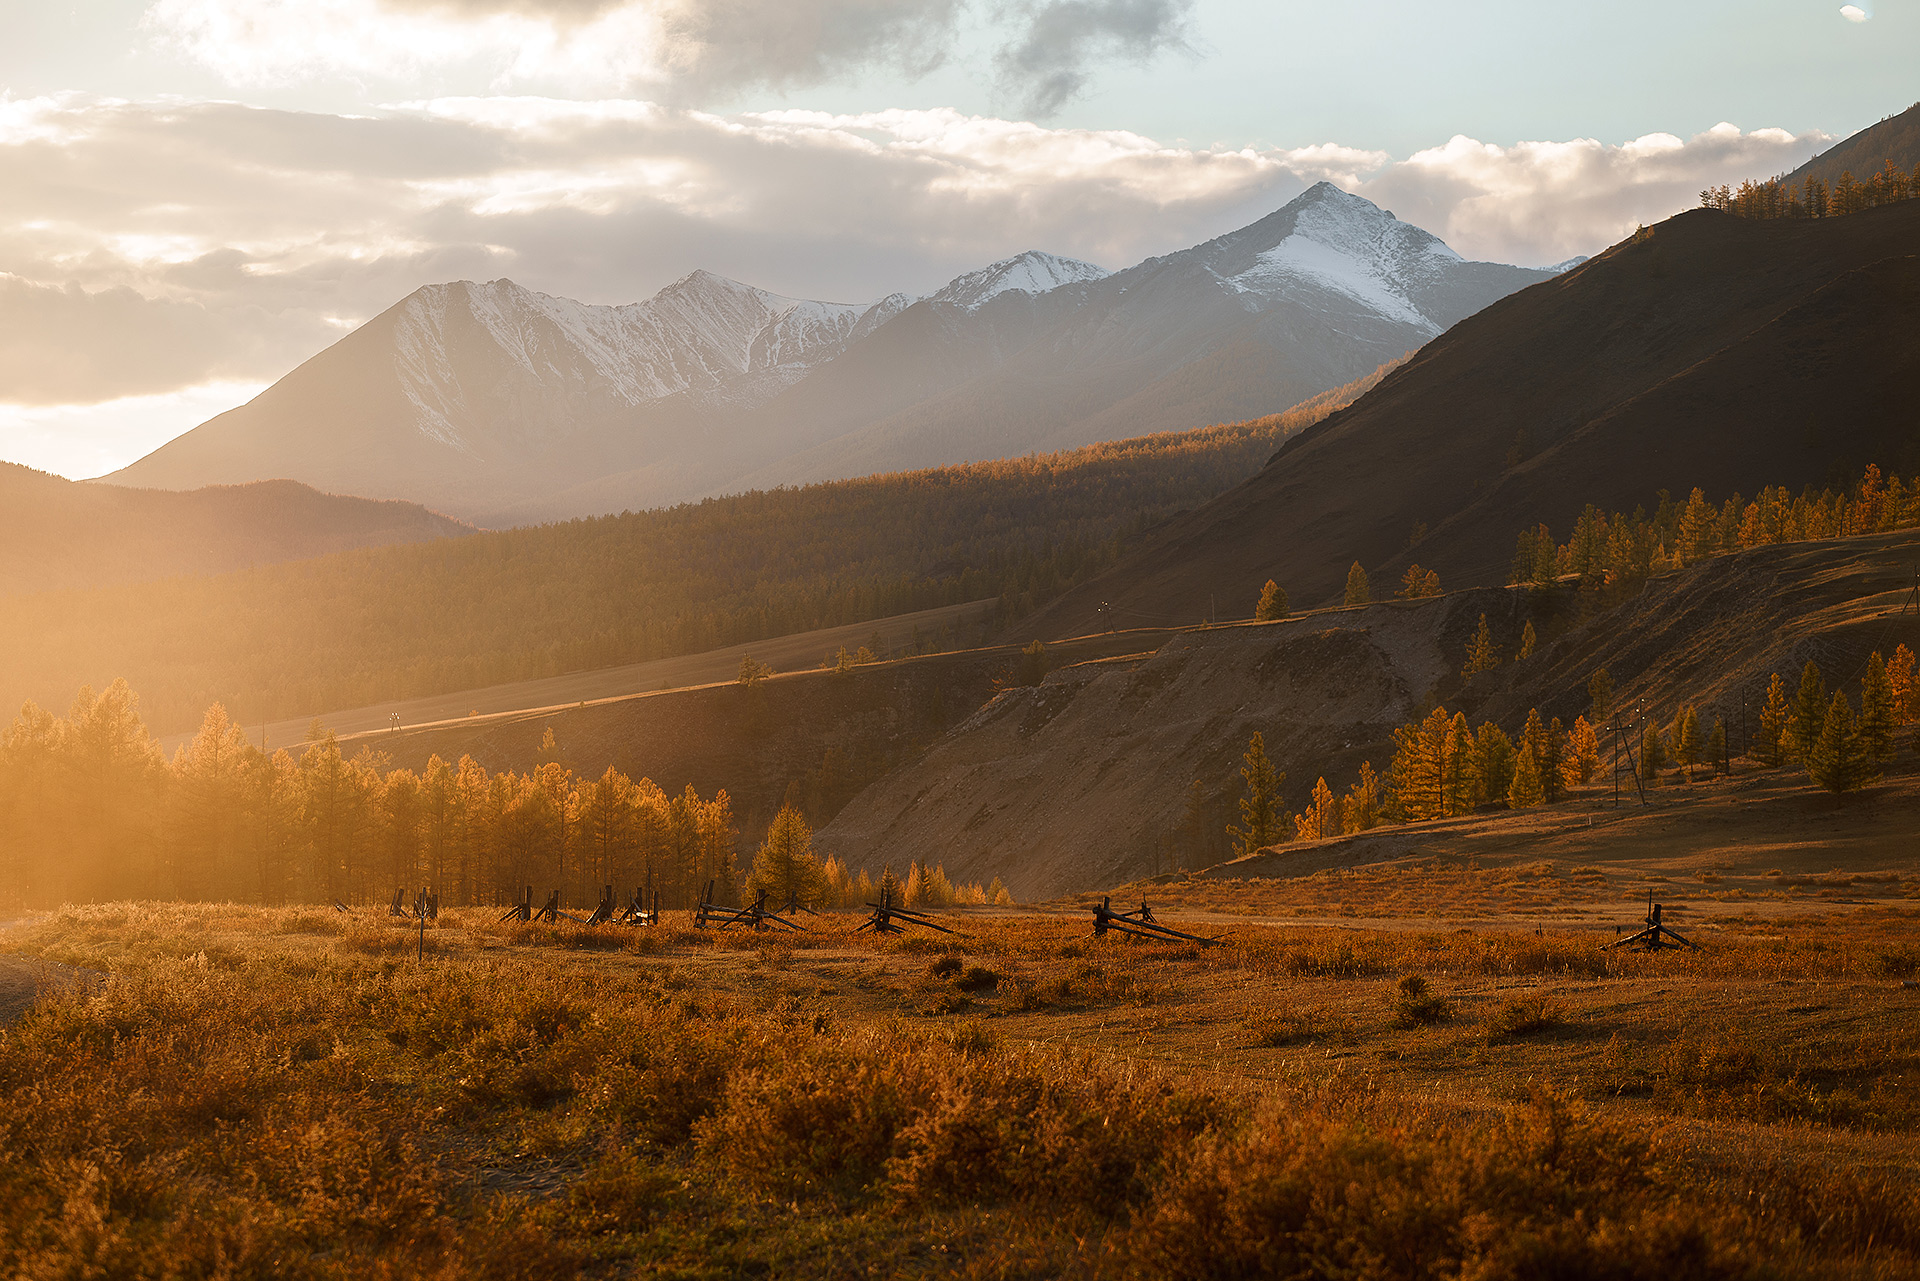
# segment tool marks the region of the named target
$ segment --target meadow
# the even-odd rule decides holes
[[[17,1277],[954,1275],[971,1277],[1540,1276],[1882,1277],[1920,1275],[1918,913],[1903,906],[1721,921],[1706,951],[1648,956],[1601,950],[1597,933],[1240,926],[1218,947],[1096,939],[1078,914],[957,913],[964,936],[871,937],[848,915],[807,917],[804,935],[693,930],[679,912],[654,929],[501,923],[479,908],[448,913],[426,931],[366,910],[115,903],[67,909],[13,926],[3,938],[15,955],[105,975],[49,995],[0,1039],[0,1267]]]

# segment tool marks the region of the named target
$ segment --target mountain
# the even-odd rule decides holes
[[[1814,157],[1785,177],[1785,182],[1796,187],[1810,177],[1819,179],[1830,187],[1845,173],[1850,172],[1857,181],[1866,181],[1889,161],[1910,176],[1920,164],[1920,102],[1905,111],[1887,118],[1852,135]]]
[[[1354,561],[1369,569],[1377,596],[1390,592],[1411,560],[1438,572],[1446,587],[1503,583],[1518,532],[1543,521],[1563,538],[1586,503],[1621,512],[1700,486],[1717,501],[1776,483],[1798,488],[1858,474],[1868,461],[1909,476],[1920,469],[1920,350],[1910,336],[1920,305],[1920,201],[1907,201],[1830,219],[1760,221],[1704,209],[1681,214],[1553,280],[1500,301],[1434,340],[1357,402],[1287,441],[1256,477],[1168,525],[1106,572],[1021,624],[1032,637],[1065,636],[1110,625],[1194,621],[1215,611],[1246,617],[1265,579],[1276,579],[1300,606],[1334,599]]]
[[[173,488],[284,475],[336,491],[415,498],[494,525],[659,505],[702,495],[1051,450],[1271,413],[1372,371],[1497,299],[1553,273],[1463,260],[1436,238],[1324,182],[1249,227],[1117,273],[1034,250],[957,278],[924,300],[898,295],[864,306],[792,300],[698,271],[641,304],[603,308],[550,297],[505,281],[426,286],[297,369],[247,405],[211,420],[108,479]]]
[[[0,597],[40,591],[103,587],[185,575],[212,574],[361,548],[462,536],[474,532],[472,527],[409,503],[338,497],[286,480],[176,492],[76,482],[14,464],[0,465]]]

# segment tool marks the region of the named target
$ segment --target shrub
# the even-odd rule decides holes
[[[1260,1011],[1248,1016],[1242,1024],[1250,1034],[1252,1044],[1259,1047],[1276,1048],[1296,1043],[1327,1039],[1347,1039],[1353,1032],[1351,1020],[1316,1007],[1305,1011],[1288,1009]]]
[[[1409,1027],[1437,1024],[1449,1020],[1454,1013],[1452,1004],[1432,991],[1430,984],[1424,976],[1413,974],[1402,977],[1396,987],[1391,1004],[1396,1026]]]
[[[1507,999],[1489,1023],[1489,1034],[1496,1037],[1519,1037],[1560,1027],[1566,1022],[1566,1009],[1564,1004],[1544,994]]]

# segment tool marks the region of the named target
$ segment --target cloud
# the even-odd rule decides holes
[[[0,101],[0,341],[0,405],[67,405],[166,394],[209,383],[269,381],[427,282],[510,277],[535,289],[594,302],[632,302],[700,266],[789,295],[859,302],[897,290],[927,293],[955,274],[1033,247],[1118,267],[1199,242],[1254,220],[1323,178],[1365,195],[1477,258],[1538,264],[1596,251],[1645,223],[1693,205],[1701,187],[1790,170],[1827,139],[1723,125],[1688,140],[1661,134],[1613,145],[1587,139],[1499,146],[1459,137],[1405,159],[1331,143],[1292,149],[1175,146],[1129,131],[1058,128],[943,109],[839,114],[797,110],[723,115],[622,99],[584,101],[504,96],[424,99],[353,117],[202,102],[123,102],[73,96]]]
[[[1763,129],[1747,132],[1725,122],[1688,140],[1660,132],[1616,145],[1583,138],[1565,142],[1523,142],[1506,148],[1459,136],[1386,168],[1355,188],[1402,218],[1428,228],[1466,256],[1540,265],[1595,251],[1620,239],[1638,224],[1654,222],[1697,203],[1698,192],[1708,186],[1766,177],[1792,170],[1832,140],[1825,134]]]
[[[1841,15],[1849,21],[1855,23],[1863,23],[1869,20],[1873,16],[1870,12],[1856,5],[1850,4],[1841,7],[1839,11]]]
[[[1188,36],[1194,0],[1045,0],[1022,7],[1023,31],[996,55],[995,62],[1003,81],[1015,87],[1027,111],[1044,120],[1084,92],[1094,66],[1116,58],[1144,63],[1163,51],[1194,52]]]
[[[257,86],[347,76],[418,87],[478,75],[495,88],[536,86],[586,94],[640,91],[669,102],[697,105],[755,88],[787,89],[826,83],[878,66],[918,78],[954,56],[963,15],[974,15],[988,30],[1000,79],[1040,115],[1049,115],[1086,90],[1097,66],[1111,60],[1143,61],[1165,50],[1186,50],[1193,0],[154,0],[143,21],[161,44],[238,85]]]

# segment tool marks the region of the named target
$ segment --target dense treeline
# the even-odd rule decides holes
[[[651,659],[995,596],[1013,618],[1111,564],[1128,538],[1179,510],[1194,506],[1255,472],[1280,439],[1359,395],[1376,375],[1282,415],[1064,452],[740,495],[670,508],[351,553],[220,576],[13,599],[0,624],[0,699],[55,701],[79,686],[125,678],[142,692],[150,720],[163,732],[186,731],[216,701],[244,724]]]
[[[1580,575],[1582,589],[1633,591],[1652,574],[1680,568],[1707,558],[1764,545],[1920,527],[1920,479],[1883,478],[1878,466],[1869,464],[1857,485],[1793,494],[1782,486],[1766,489],[1750,502],[1737,493],[1717,505],[1696,487],[1685,502],[1677,502],[1662,490],[1655,513],[1608,514],[1589,504],[1578,519],[1567,542],[1558,544],[1545,524],[1520,532],[1509,583],[1545,583],[1567,574]]]
[[[1865,181],[1856,180],[1851,171],[1846,171],[1831,185],[1809,174],[1797,187],[1778,178],[1759,182],[1745,181],[1735,188],[1723,184],[1700,192],[1701,206],[1755,219],[1808,218],[1839,216],[1920,196],[1920,164],[1909,174],[1889,160]]]
[[[422,772],[398,767],[370,749],[348,758],[330,734],[315,736],[297,759],[285,750],[264,754],[215,704],[192,740],[167,760],[139,716],[137,695],[122,681],[97,694],[83,687],[64,718],[29,703],[0,737],[0,905],[162,898],[277,904],[386,901],[402,887],[432,886],[448,906],[513,902],[531,885],[540,899],[557,887],[567,907],[593,903],[604,885],[660,891],[663,907],[688,908],[710,880],[719,902],[735,903],[742,883],[735,815],[725,790],[703,799],[689,786],[676,796],[613,769],[582,775],[554,758],[550,732],[544,761],[526,772],[490,773],[469,756],[452,763],[433,755]],[[940,868],[914,865],[894,892],[895,903],[935,906],[1006,898],[1001,886],[953,885]],[[804,900],[819,906],[855,906],[877,894],[871,877],[829,857],[817,868]],[[805,822],[784,807],[775,829]]]

